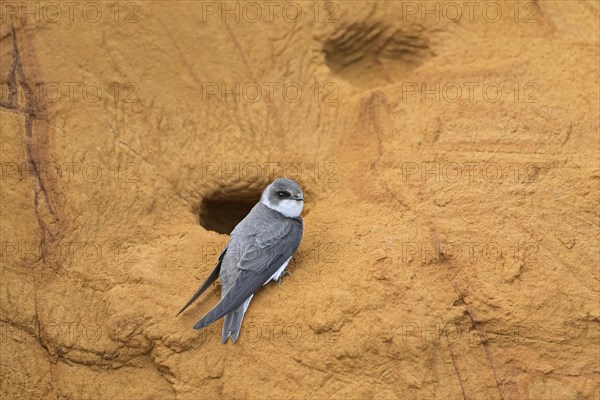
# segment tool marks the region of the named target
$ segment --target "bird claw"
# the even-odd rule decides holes
[[[277,281],[279,287],[280,286],[281,286],[283,280],[283,276],[287,275],[289,275],[287,274],[292,275],[292,273],[286,270],[281,274],[281,275]]]

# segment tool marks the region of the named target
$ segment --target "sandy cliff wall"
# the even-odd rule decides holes
[[[599,399],[598,164],[599,7],[596,1],[539,1],[527,2],[370,2],[245,4],[184,1],[55,4],[2,2],[0,41],[2,104],[0,111],[2,169],[1,356],[2,397],[14,399],[371,398],[506,399]],[[199,333],[190,328],[220,298],[218,284],[183,316],[174,315],[210,271],[229,231],[274,176],[297,178],[306,193],[305,237],[282,285],[267,285],[252,301],[238,345],[220,344],[221,322]]]

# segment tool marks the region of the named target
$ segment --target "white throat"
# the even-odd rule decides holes
[[[293,218],[299,217],[303,209],[304,201],[298,201],[289,199],[281,200],[278,205],[273,205],[269,200],[265,192],[260,199],[262,203],[269,208],[278,212],[286,217]]]

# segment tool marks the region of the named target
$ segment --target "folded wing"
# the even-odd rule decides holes
[[[233,284],[217,305],[205,316],[195,324],[194,329],[200,329],[214,322],[235,309],[258,290],[294,253],[297,249],[302,236],[302,222],[290,218],[286,223],[286,229],[278,229],[266,230],[251,243],[247,244],[237,266],[238,272]]]

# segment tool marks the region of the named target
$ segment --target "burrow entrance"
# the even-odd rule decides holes
[[[235,227],[250,211],[260,199],[261,192],[244,192],[242,193],[218,193],[204,198],[199,207],[198,213],[200,225],[209,230],[224,234],[230,234]]]
[[[370,25],[362,23],[355,23],[338,29],[335,34],[326,41],[323,48],[326,63],[332,72],[356,86],[363,88],[372,88],[388,85],[402,80],[434,54],[429,45],[429,39],[427,33],[421,26],[406,26],[401,29],[380,24],[376,25]]]

